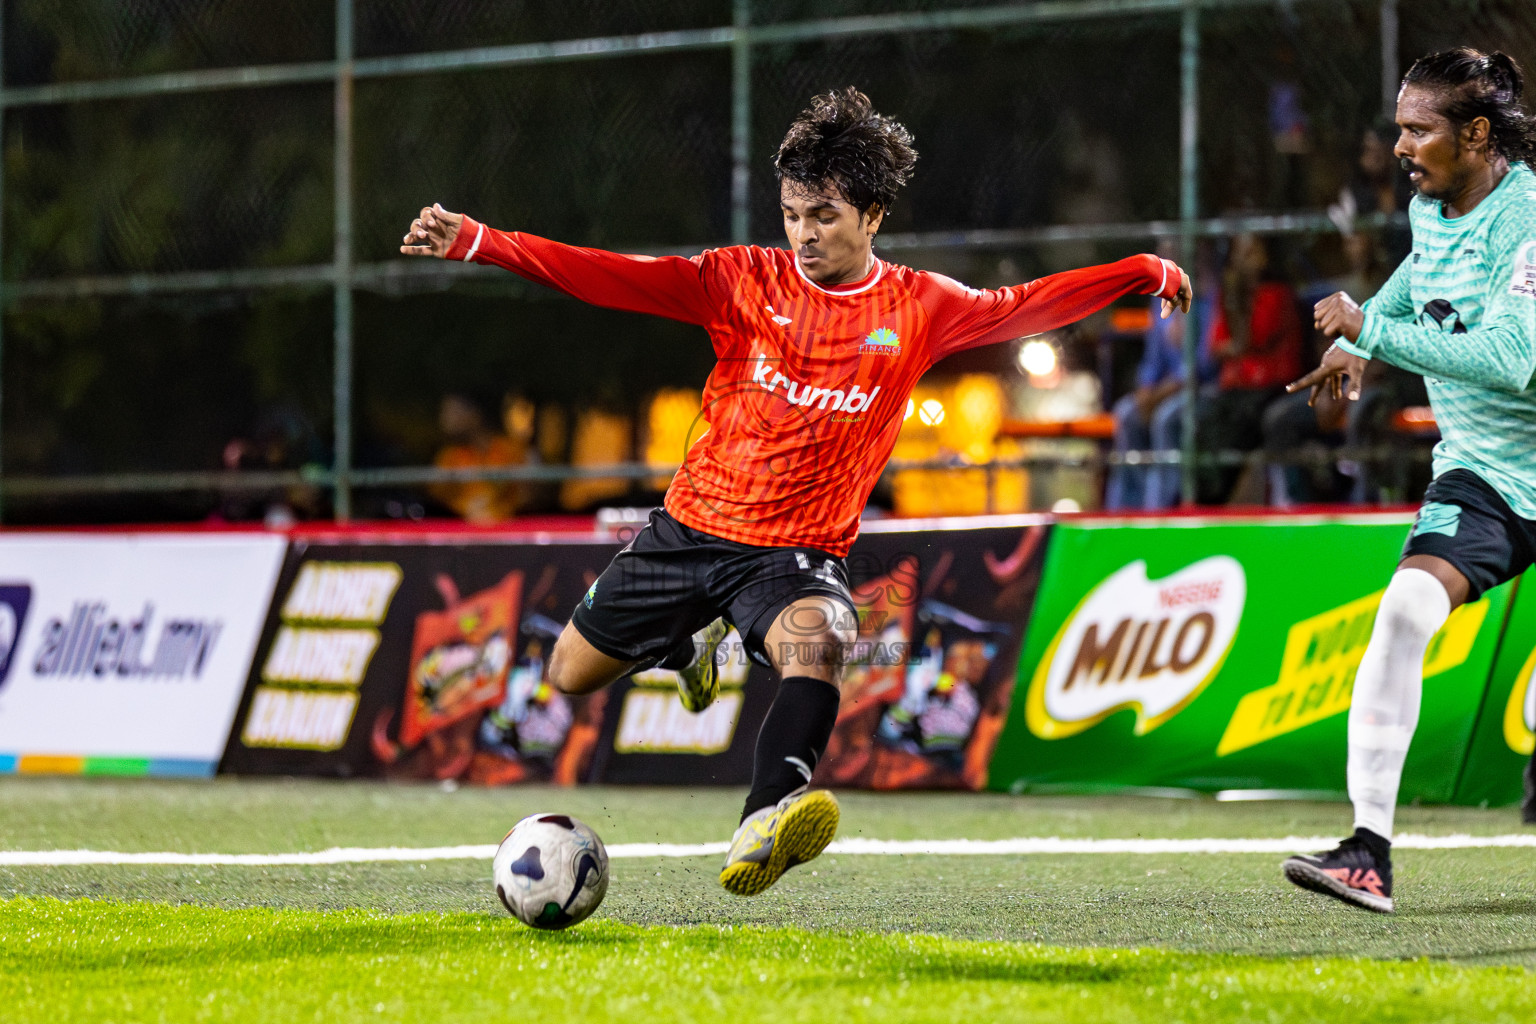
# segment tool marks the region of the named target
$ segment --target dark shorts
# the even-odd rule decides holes
[[[614,559],[574,610],[572,624],[595,649],[618,660],[653,663],[669,654],[719,616],[735,626],[753,660],[769,665],[763,645],[767,632],[783,609],[800,598],[818,595],[831,596],[853,610],[846,566],[841,558],[814,548],[753,546],[720,538],[685,526],[660,508],[652,512],[648,523]]]
[[[1453,564],[1470,583],[1469,602],[1477,600],[1487,591],[1518,576],[1536,562],[1536,523],[1517,515],[1489,484],[1470,471],[1456,468],[1431,482],[1403,550],[1403,558],[1413,555],[1432,555]]]

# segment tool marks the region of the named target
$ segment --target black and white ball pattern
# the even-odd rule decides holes
[[[608,857],[602,841],[591,828],[571,816],[555,813],[534,814],[517,823],[502,841],[493,860],[493,877],[497,895],[512,915],[533,928],[562,929],[585,919],[599,906],[607,890],[609,875]]]

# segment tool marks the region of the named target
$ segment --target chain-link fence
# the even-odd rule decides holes
[[[427,201],[563,241],[650,253],[775,239],[777,202],[770,161],[785,125],[815,92],[854,83],[915,131],[920,171],[880,235],[885,256],[989,287],[1165,244],[1195,270],[1197,291],[1217,291],[1235,236],[1259,234],[1298,292],[1350,275],[1349,233],[1401,230],[1400,211],[1336,208],[1357,176],[1362,134],[1390,108],[1399,74],[1414,55],[1457,42],[1502,49],[1536,67],[1536,14],[1528,0],[1048,0],[1030,3],[721,0],[483,3],[416,0],[238,3],[227,0],[16,0],[3,6],[0,145],[0,493],[7,522],[240,518],[275,500],[305,516],[410,515],[433,509],[429,483],[480,477],[522,481],[529,507],[556,507],[559,482],[596,476],[635,481],[629,499],[655,484],[636,439],[603,469],[568,464],[588,410],[642,421],[648,395],[701,384],[713,357],[696,330],[584,306],[501,272],[398,257],[398,237]],[[543,460],[498,468],[434,469],[444,394],[468,394],[495,418],[508,395],[533,407]],[[1197,431],[1189,402],[1178,451],[1030,441],[987,451],[994,468],[1174,464],[1185,498],[1198,496],[1196,450],[1232,465],[1250,458]],[[1146,324],[1129,316],[1055,339],[1069,370],[1098,381],[1088,403],[1107,410],[1131,386]],[[1397,475],[1377,496],[1409,499],[1424,446],[1409,436],[1343,456],[1392,459]],[[1031,382],[1003,349],[945,369],[995,375],[1022,393]],[[1307,452],[1269,450],[1271,463],[1319,461]],[[934,466],[953,456],[941,448],[917,461]]]

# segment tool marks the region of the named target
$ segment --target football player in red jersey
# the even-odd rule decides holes
[[[752,787],[720,877],[723,887],[742,896],[762,892],[789,868],[817,856],[835,834],[839,810],[831,793],[806,787],[831,734],[839,704],[840,653],[857,633],[844,558],[856,534],[860,513],[894,446],[911,390],[928,367],[953,352],[1050,330],[1071,323],[1130,293],[1161,296],[1164,316],[1190,308],[1190,279],[1173,263],[1147,254],[996,290],[971,289],[940,275],[887,263],[873,252],[874,236],[917,160],[910,133],[851,88],[814,98],[791,126],[775,158],[788,249],[733,245],[688,258],[622,255],[499,230],[436,205],[422,209],[403,239],[401,253],[494,264],[595,305],[668,317],[706,328],[718,358],[703,393],[707,432],[690,448],[661,508],[580,601],[551,655],[550,682],[569,694],[589,693],[647,665],[677,669],[684,705],[702,711],[717,692],[715,651],[733,623],[751,656],[780,675],[780,687],[757,739]]]

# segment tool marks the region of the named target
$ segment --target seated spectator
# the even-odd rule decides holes
[[[1160,318],[1158,302],[1152,304],[1152,318],[1136,373],[1136,389],[1121,398],[1112,409],[1115,420],[1114,452],[1159,450],[1166,446],[1177,448],[1178,426],[1184,403],[1183,383],[1184,379],[1183,347],[1186,317]],[[1178,502],[1179,474],[1177,466],[1142,466],[1120,465],[1111,469],[1106,486],[1104,505],[1107,510],[1158,510]],[[1215,381],[1217,366],[1209,351],[1213,305],[1208,297],[1198,296],[1196,319],[1203,337],[1198,354],[1197,378],[1202,387]]]
[[[1319,457],[1339,446],[1358,449],[1381,444],[1387,439],[1391,415],[1403,406],[1427,402],[1421,378],[1376,359],[1368,364],[1360,400],[1335,399],[1325,391],[1312,406],[1306,391],[1278,398],[1265,410],[1262,428],[1265,449],[1273,459],[1268,468],[1270,502],[1282,508],[1302,503],[1346,500],[1357,503],[1380,500],[1380,475],[1371,463],[1352,460],[1332,465],[1324,458],[1285,462],[1280,459],[1310,452]],[[1363,302],[1377,291],[1391,271],[1378,233],[1349,231],[1342,237],[1347,266],[1346,274],[1309,290],[1304,305],[1341,290]],[[1312,366],[1331,343],[1314,329],[1311,333]]]
[[[1235,238],[1216,319],[1212,348],[1220,364],[1217,392],[1201,399],[1197,412],[1197,435],[1202,451],[1232,450],[1251,451],[1262,445],[1262,417],[1267,406],[1284,392],[1284,386],[1302,374],[1301,354],[1303,331],[1296,292],[1283,278],[1265,240],[1252,234]],[[1240,474],[1236,467],[1215,466],[1201,469],[1199,499],[1203,504],[1228,501]]]
[[[1374,294],[1411,249],[1411,237],[1404,227],[1390,224],[1381,229],[1363,230],[1360,218],[1406,210],[1410,193],[1392,150],[1399,132],[1395,124],[1382,118],[1363,133],[1359,153],[1349,181],[1327,213],[1340,232],[1346,271],[1341,277],[1322,282],[1304,297],[1304,308],[1333,292],[1344,291],[1362,303]],[[1391,414],[1405,405],[1425,402],[1422,379],[1376,359],[1369,364],[1358,402],[1338,401],[1325,392],[1313,406],[1305,392],[1279,398],[1265,411],[1263,429],[1265,450],[1275,459],[1310,451],[1319,455],[1341,445],[1356,449],[1381,443],[1386,438]],[[1350,461],[1334,465],[1310,460],[1304,463],[1271,461],[1268,469],[1270,502],[1282,508],[1301,503],[1346,499],[1355,502],[1378,501],[1380,493],[1379,475],[1370,463]],[[1312,331],[1313,365],[1331,342]]]
[[[444,396],[440,408],[439,425],[447,443],[439,451],[433,463],[440,468],[455,469],[520,465],[526,461],[526,447],[490,427],[484,409],[473,398],[457,393]],[[485,523],[509,518],[518,508],[519,487],[511,481],[443,481],[429,487],[432,496],[468,522]]]

